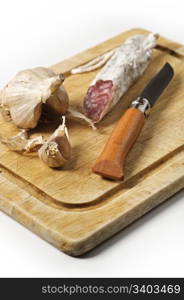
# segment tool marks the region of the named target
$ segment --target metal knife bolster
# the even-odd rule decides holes
[[[147,119],[150,113],[151,106],[148,100],[145,98],[138,97],[138,98],[131,102],[130,107],[136,108],[140,110],[143,114],[144,112],[144,114]]]
[[[167,86],[171,80],[174,74],[174,72],[172,66],[168,63],[166,63],[162,69],[157,73],[147,85],[137,99],[134,100],[130,105],[130,107],[136,108],[143,112],[146,118],[149,116],[150,110],[150,109],[155,103]]]

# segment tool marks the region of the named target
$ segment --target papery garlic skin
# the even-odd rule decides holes
[[[25,147],[27,143],[28,137],[28,132],[24,129],[23,129],[16,135],[9,138],[8,137],[4,137],[0,136],[0,140],[2,144],[6,145],[9,149],[13,151],[17,151],[19,152],[24,151]]]
[[[69,108],[66,113],[66,117],[69,119],[76,120],[80,122],[80,121],[84,123],[84,122],[88,124],[93,130],[96,130],[96,128],[92,120],[88,118],[82,113],[76,110],[72,109]]]
[[[9,138],[0,136],[0,140],[2,144],[6,145],[10,150],[24,153],[28,153],[37,152],[38,150],[44,143],[45,142],[42,136],[38,136],[30,139],[27,130],[23,129],[22,129],[17,135],[10,137]]]
[[[52,168],[56,168],[64,166],[67,161],[71,158],[71,146],[69,141],[68,132],[65,123],[65,117],[63,117],[63,121],[62,125],[59,126],[51,136],[47,142],[45,142],[38,152],[40,159],[48,166]]]
[[[68,96],[63,86],[61,86],[64,79],[63,76],[55,74],[52,70],[42,67],[36,67],[38,68],[29,69],[21,71],[2,89],[1,94],[1,106],[7,109],[9,109],[12,121],[14,122],[17,127],[28,129],[35,128],[37,125],[40,119],[42,111],[42,105],[44,104],[49,107],[55,112],[59,114],[64,114],[67,110],[69,101]]]

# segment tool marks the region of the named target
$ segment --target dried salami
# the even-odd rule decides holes
[[[125,43],[115,50],[113,55],[111,56],[106,64],[97,75],[89,87],[84,101],[84,111],[86,116],[91,119],[94,123],[98,123],[112,108],[120,99],[137,78],[142,75],[144,71],[148,65],[152,54],[152,50],[155,46],[158,35],[154,34],[147,35],[137,35],[130,38],[125,41]],[[94,64],[93,67],[94,70]]]

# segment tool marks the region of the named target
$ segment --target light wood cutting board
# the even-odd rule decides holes
[[[98,126],[98,130],[94,131],[87,126],[73,121],[68,121],[68,126],[73,152],[71,162],[62,170],[54,170],[47,167],[35,156],[30,155],[25,156],[7,150],[6,146],[0,145],[0,209],[55,246],[68,254],[78,256],[88,251],[123,228],[184,187],[184,123],[183,119],[184,103],[184,48],[179,44],[160,37],[158,41],[158,46],[155,50],[150,64],[143,75],[129,90],[114,109],[104,119]],[[175,77],[167,89],[153,108],[149,118],[137,142],[128,156],[125,169],[125,180],[121,182],[114,182],[103,179],[91,172],[91,167],[98,156],[117,121],[126,109],[131,100],[135,98],[155,73],[162,67],[165,62],[170,62],[175,71]],[[68,74],[71,69],[89,61],[101,54],[120,45],[124,40],[133,35],[141,33],[145,34],[149,32],[141,29],[133,29],[51,67],[55,72]],[[81,110],[84,96],[89,85],[97,72],[93,71],[89,73],[67,76],[65,86],[69,94],[71,107]],[[1,134],[12,135],[18,131],[13,124],[5,122],[1,117]],[[57,124],[53,124],[46,127],[40,125],[34,135],[43,134],[46,138],[56,128]]]

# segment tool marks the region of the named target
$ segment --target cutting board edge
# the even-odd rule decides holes
[[[157,185],[160,178],[155,174],[151,175],[145,179],[144,183],[141,182],[133,188],[136,189],[130,194],[139,195],[140,199],[135,205],[134,201],[125,212],[115,201],[108,203],[105,207],[101,207],[100,210],[106,212],[109,206],[110,206],[117,211],[112,220],[93,228],[87,232],[81,234],[77,239],[65,234],[61,231],[55,230],[54,226],[45,225],[37,213],[32,215],[27,209],[23,208],[24,201],[13,202],[11,198],[4,197],[0,196],[0,209],[33,232],[53,245],[60,250],[71,256],[80,256],[84,254],[129,225],[176,193],[184,187],[184,150],[176,156],[179,157],[171,164],[170,168],[164,167],[160,172],[162,176],[161,185]],[[82,214],[73,212],[74,217],[76,213],[76,219],[79,225],[80,223]],[[139,194],[142,189],[142,185],[144,185],[151,188],[151,192],[145,189],[143,190],[144,194]],[[31,198],[35,198],[26,193],[25,195],[26,199]],[[40,200],[34,199],[36,202],[35,206],[41,204]],[[119,195],[118,201],[123,202],[123,196]],[[95,214],[93,217],[93,212],[88,211],[89,219],[91,212],[95,223]],[[154,182],[154,187],[150,186],[149,182]],[[4,184],[8,183],[8,179],[4,179]],[[72,215],[70,213],[67,218],[70,219]],[[46,203],[41,205],[46,208]],[[95,209],[98,213],[99,208]],[[179,167],[181,172],[177,171]],[[68,212],[64,212],[65,215]],[[175,179],[173,180],[172,175]]]

